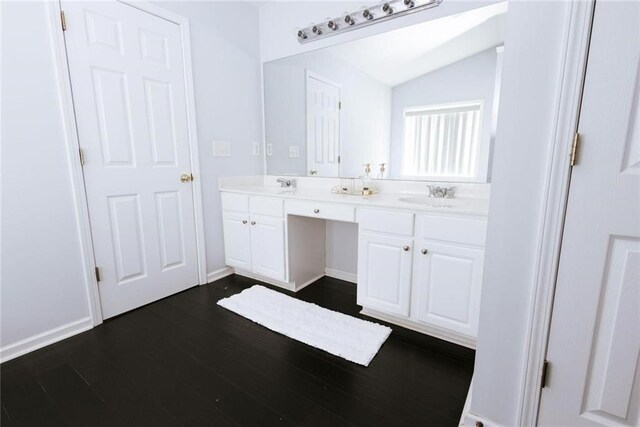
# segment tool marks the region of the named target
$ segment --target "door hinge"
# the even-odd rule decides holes
[[[81,166],[84,166],[85,164],[85,159],[84,152],[82,148],[79,148],[79,157]]]
[[[99,282],[101,281],[99,269],[98,267],[95,267],[95,273],[96,281]]]
[[[545,388],[547,386],[547,382],[549,366],[549,362],[545,359],[542,366],[541,379],[541,388]]]
[[[67,27],[66,23],[66,19],[64,11],[60,11],[61,26],[63,31],[66,31]]]
[[[570,166],[574,166],[576,163],[578,148],[580,141],[580,133],[576,132],[573,139],[572,144],[570,158]]]
[[[341,156],[338,156],[337,159],[337,163],[340,164],[341,162]]]
[[[339,110],[343,109],[342,108],[342,103],[343,102],[339,101]]]

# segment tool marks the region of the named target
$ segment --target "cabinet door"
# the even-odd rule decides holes
[[[283,281],[286,279],[285,274],[285,250],[284,221],[282,218],[259,215],[252,215],[251,220],[251,245],[252,267],[253,273],[270,278]]]
[[[248,213],[234,212],[224,211],[223,216],[224,239],[225,253],[225,259],[228,266],[236,267],[247,271],[251,270],[251,230]]]
[[[412,258],[412,238],[388,236],[365,232],[360,232],[359,237],[358,266],[358,282],[357,301],[359,305],[398,316],[409,316]]]
[[[477,337],[480,296],[481,292],[484,250],[455,245],[450,245],[422,240],[416,245],[414,257],[414,282],[413,289],[415,293],[412,315],[413,319],[423,323],[457,332],[472,337]]]

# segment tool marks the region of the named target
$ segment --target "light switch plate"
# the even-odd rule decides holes
[[[266,155],[268,156],[272,156],[273,154],[273,144],[271,143],[267,143],[266,146]]]
[[[299,146],[297,145],[290,145],[289,148],[289,158],[295,159],[299,158]]]
[[[231,146],[230,142],[226,141],[213,141],[212,146],[213,144],[213,156],[216,157],[231,157]]]
[[[255,156],[259,156],[260,154],[260,147],[259,143],[253,143],[252,146],[252,155]]]

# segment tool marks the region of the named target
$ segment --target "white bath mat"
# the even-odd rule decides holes
[[[237,294],[218,301],[219,305],[281,334],[361,365],[367,366],[391,333],[391,328],[323,308],[288,296],[259,285],[255,285]]]

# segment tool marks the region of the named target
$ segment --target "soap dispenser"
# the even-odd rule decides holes
[[[379,173],[377,177],[377,179],[384,179],[384,174],[386,170],[385,165],[387,164],[385,163],[380,163],[379,166]]]
[[[363,177],[361,194],[364,195],[369,195],[373,193],[373,182],[371,178],[370,179],[371,168],[371,164],[369,163],[365,163],[367,164],[363,164],[365,173]]]

